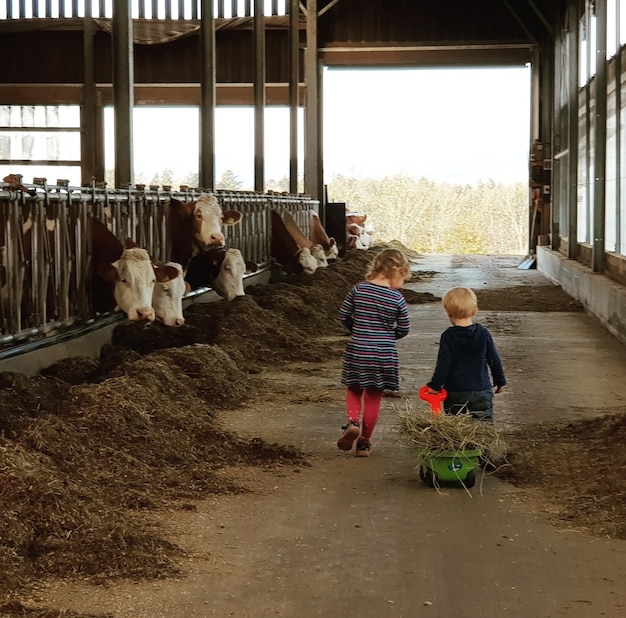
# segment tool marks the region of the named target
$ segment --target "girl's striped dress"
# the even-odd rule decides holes
[[[349,387],[399,390],[399,362],[396,341],[409,333],[410,323],[406,302],[401,292],[396,289],[375,284],[368,281],[364,281],[355,285],[347,295],[339,311],[339,320],[353,333],[344,353],[341,383]]]

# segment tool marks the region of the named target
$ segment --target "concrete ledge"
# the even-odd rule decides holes
[[[614,281],[602,274],[592,272],[589,268],[546,247],[537,247],[537,268],[542,274],[555,283],[561,286],[565,292],[582,303],[587,312],[597,318],[610,333],[626,345],[626,287]]]

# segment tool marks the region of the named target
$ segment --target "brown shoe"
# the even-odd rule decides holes
[[[364,440],[359,440],[356,447],[356,453],[355,453],[357,457],[369,457],[371,452],[371,442]]]
[[[360,434],[360,429],[358,421],[351,421],[346,425],[341,428],[344,430],[342,435],[337,442],[337,446],[342,450],[349,451],[353,448],[354,442],[359,438]]]

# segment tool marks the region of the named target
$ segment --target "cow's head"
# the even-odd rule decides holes
[[[183,269],[181,265],[173,262],[169,262],[163,266],[158,266],[155,268],[156,280],[152,296],[152,305],[157,319],[167,326],[182,326],[185,321],[183,314],[182,299],[190,290],[189,284],[184,279]],[[167,268],[176,270],[176,275],[172,278],[167,278],[171,271],[165,270]]]
[[[247,266],[242,256],[241,252],[237,249],[228,249],[224,254],[219,273],[214,281],[214,289],[228,301],[232,300],[236,297],[245,295],[243,284],[243,277],[247,269]]]
[[[306,274],[313,274],[316,270],[318,266],[318,263],[311,253],[311,251],[308,247],[304,247],[298,251],[297,258],[298,258],[298,262]]]
[[[113,263],[102,275],[107,280],[113,283],[115,300],[117,304],[116,309],[124,311],[130,320],[143,320],[154,321],[155,315],[152,306],[152,294],[156,279],[155,271],[148,252],[144,249],[135,247],[125,249],[119,259]]]
[[[339,256],[339,249],[336,242],[335,238],[331,237],[329,240],[329,246],[325,253],[327,260],[336,260]]]
[[[201,251],[206,251],[209,247],[224,246],[225,242],[225,238],[222,229],[222,225],[234,225],[241,222],[242,212],[232,210],[228,211],[223,211],[215,195],[211,194],[203,194],[193,205],[193,220],[192,224],[193,240],[194,245]]]
[[[310,252],[316,261],[318,267],[327,267],[328,265],[326,254],[321,244],[313,244],[310,248]]]

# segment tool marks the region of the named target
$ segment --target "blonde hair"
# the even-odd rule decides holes
[[[395,249],[384,249],[376,255],[366,274],[366,279],[371,280],[381,275],[390,279],[394,278],[399,272],[405,280],[408,276],[410,271],[410,265],[408,260],[404,254],[399,250]]]
[[[456,287],[449,290],[444,296],[442,300],[443,307],[448,315],[452,318],[461,319],[473,317],[477,313],[478,307],[476,294],[471,289],[464,287]]]

